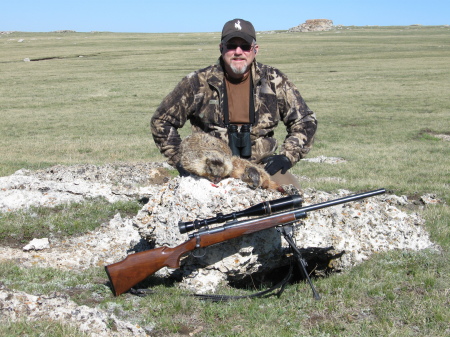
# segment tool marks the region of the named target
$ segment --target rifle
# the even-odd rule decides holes
[[[149,250],[128,255],[124,260],[104,267],[108,276],[113,294],[118,296],[164,267],[180,268],[180,259],[183,255],[196,249],[206,247],[248,234],[279,226],[285,226],[294,223],[307,216],[307,212],[362,199],[385,193],[385,188],[372,191],[353,195],[304,207],[302,207],[302,197],[295,195],[260,203],[245,210],[226,214],[219,213],[213,218],[188,222],[179,222],[179,230],[183,234],[194,230],[198,231],[189,234],[189,239],[183,243],[173,248],[164,246]],[[313,286],[306,271],[305,264],[299,255],[299,251],[294,248],[304,277],[308,280],[316,299],[320,298]],[[226,224],[212,228],[208,225],[229,221]],[[261,217],[240,220],[236,218],[259,216]]]

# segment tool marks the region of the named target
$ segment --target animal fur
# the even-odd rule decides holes
[[[214,183],[217,183],[223,179],[230,177],[239,179],[245,182],[252,188],[256,188],[261,187],[267,189],[271,189],[282,190],[279,184],[271,180],[269,174],[262,168],[242,158],[233,155],[228,145],[222,140],[205,133],[193,133],[182,141],[180,148],[181,158],[181,165],[188,172],[208,179]]]
[[[183,168],[190,173],[206,178],[215,183],[217,183],[223,179],[230,176],[233,170],[233,165],[231,159],[232,155],[231,151],[226,143],[219,139],[211,136],[205,133],[194,133],[183,140],[180,147],[181,158],[180,160]]]
[[[233,155],[232,160],[233,166],[233,170],[230,176],[241,180],[245,182],[252,188],[256,188],[261,187],[267,189],[282,190],[279,184],[271,180],[270,175],[262,168],[249,162],[249,161]]]

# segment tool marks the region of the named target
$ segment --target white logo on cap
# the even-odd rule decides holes
[[[235,24],[235,28],[239,30],[243,29],[242,28],[240,24],[240,20],[238,20]]]

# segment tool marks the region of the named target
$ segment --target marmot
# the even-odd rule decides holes
[[[181,158],[180,161],[183,168],[188,172],[208,179],[214,183],[217,183],[223,179],[229,177],[240,179],[248,184],[252,188],[256,188],[260,187],[268,189],[282,190],[281,186],[270,179],[270,175],[262,168],[246,160],[233,155],[227,143],[220,139],[203,132],[198,132],[192,134],[184,139],[181,144],[180,149]]]
[[[180,145],[180,162],[183,168],[188,172],[206,178],[215,183],[217,183],[226,177],[230,176],[233,169],[233,165],[231,160],[232,154],[230,149],[225,142],[217,138],[204,133],[193,133],[193,134],[185,138]]]

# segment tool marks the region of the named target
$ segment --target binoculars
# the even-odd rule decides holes
[[[237,125],[232,124],[228,126],[229,146],[231,150],[233,155],[238,156],[244,158],[251,158],[251,148],[250,129],[250,124],[245,124],[241,126],[239,131]]]

